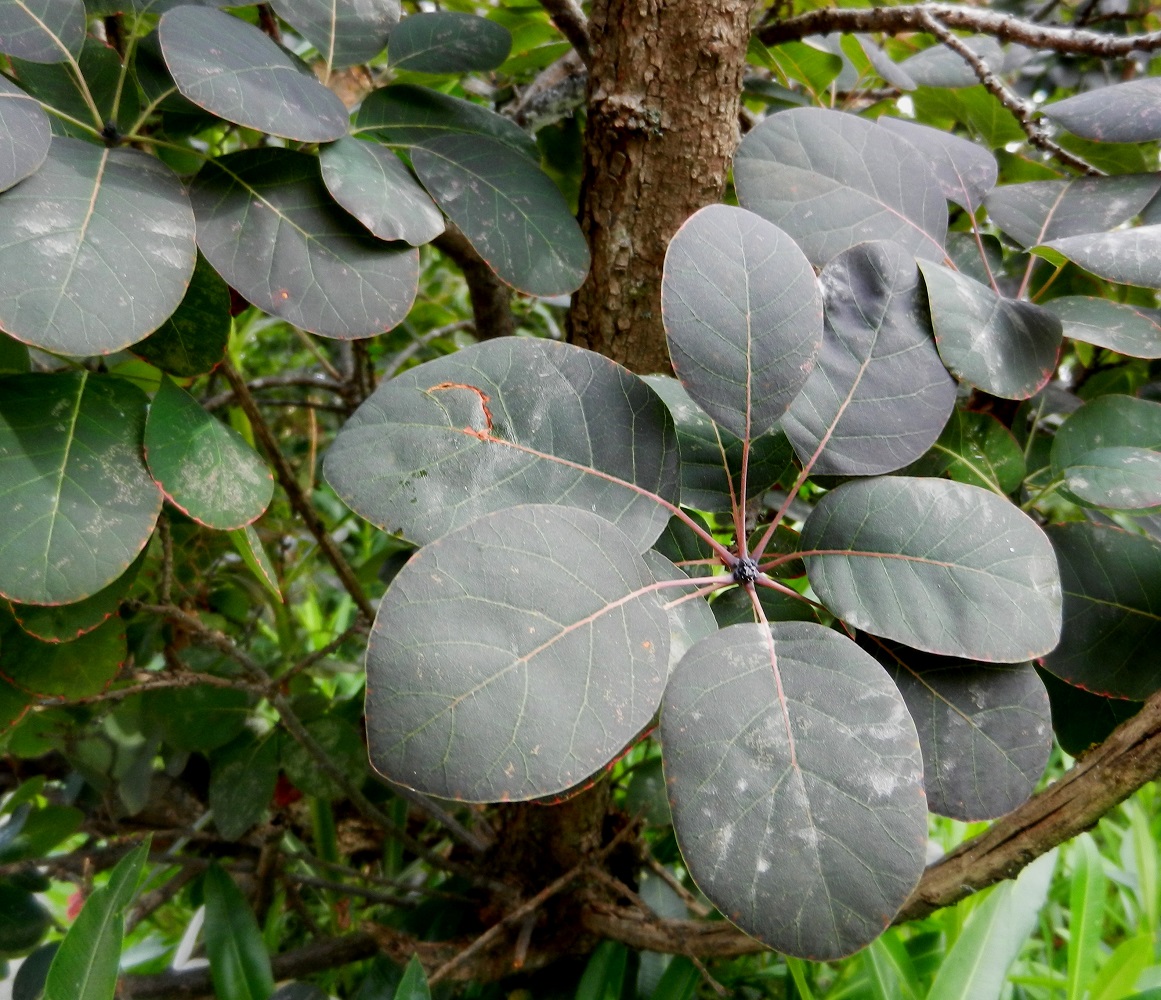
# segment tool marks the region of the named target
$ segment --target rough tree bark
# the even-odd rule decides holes
[[[641,373],[670,370],[660,313],[661,276],[665,250],[674,232],[694,211],[721,198],[738,135],[739,101],[754,0],[594,0],[589,25],[591,53],[580,220],[594,258],[588,279],[573,297],[568,333],[573,342],[604,354]]]

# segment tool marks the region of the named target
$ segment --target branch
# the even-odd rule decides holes
[[[515,334],[515,323],[510,307],[511,289],[500,280],[467,239],[454,225],[448,222],[445,231],[433,241],[433,245],[453,261],[461,270],[467,284],[472,305],[477,339],[482,340]]]
[[[927,16],[935,17],[948,28],[968,30],[1036,49],[1109,58],[1128,56],[1133,53],[1161,48],[1161,32],[1124,36],[1116,36],[1080,29],[1043,26],[982,8],[940,3],[861,9],[821,9],[783,20],[776,20],[761,26],[756,34],[765,45],[772,45],[816,34],[867,32],[880,32],[893,35],[913,31],[929,31],[924,22]]]
[[[591,46],[588,22],[579,4],[574,0],[540,0],[542,6],[549,15],[555,25],[571,44],[587,68],[591,64]]]

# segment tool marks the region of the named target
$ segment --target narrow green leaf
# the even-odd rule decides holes
[[[622,942],[604,941],[595,950],[587,963],[577,988],[575,1000],[620,1000],[623,992],[628,953],[626,946]]]
[[[395,990],[395,1000],[431,1000],[430,990],[425,972],[417,956],[413,954],[407,965],[401,978]]]
[[[921,984],[905,947],[895,934],[889,931],[871,943],[864,953],[864,964],[870,980],[875,1000],[920,1000],[923,995]]]
[[[1152,933],[1146,932],[1126,939],[1120,943],[1106,960],[1089,986],[1089,1000],[1154,1000],[1147,994],[1139,994],[1134,991],[1135,984],[1146,969],[1154,965],[1155,944]]]
[[[42,63],[53,63],[67,60],[69,55],[78,56],[85,40],[86,14],[82,0],[6,0],[0,7],[0,50],[8,55]]]
[[[1083,833],[1074,840],[1072,850],[1073,868],[1070,889],[1067,983],[1067,1000],[1082,1000],[1091,982],[1100,956],[1107,881],[1103,867],[1104,862],[1091,834]]]
[[[50,120],[35,99],[6,78],[0,77],[0,191],[6,190],[36,171],[46,158],[51,140]]]
[[[328,142],[348,133],[348,116],[342,101],[316,79],[311,72],[256,27],[217,9],[186,4],[167,11],[160,21],[159,37],[166,64],[182,95],[198,106],[239,125],[302,142]]]
[[[106,885],[94,891],[62,942],[52,961],[45,984],[44,1000],[112,1000],[116,990],[124,929],[123,913],[135,895],[150,846],[148,838],[129,853],[115,866]]]
[[[163,376],[161,385],[153,400],[145,429],[144,444],[150,472],[173,504],[199,523],[218,530],[236,530],[257,519],[265,510],[273,495],[273,478],[266,465],[239,433],[207,413],[201,405],[167,376]]]
[[[479,254],[504,282],[529,295],[551,296],[570,293],[580,286],[588,272],[590,258],[587,244],[558,187],[540,169],[503,142],[482,136],[449,135],[429,140],[412,150],[412,162],[421,182],[445,214],[457,225]]]
[[[194,217],[182,185],[174,173],[156,158],[132,149],[108,149],[60,136],[53,141],[47,159],[37,172],[0,198],[0,327],[20,340],[49,351],[75,355],[109,354],[141,339],[171,315],[181,301],[195,266]]]
[[[206,872],[204,883],[206,914],[204,938],[216,995],[221,1000],[267,1000],[275,990],[270,961],[259,927],[248,902],[227,873],[214,863]]]
[[[231,540],[249,569],[268,591],[282,603],[285,599],[281,592],[276,572],[257,533],[252,526],[248,525],[241,529],[229,532]]]
[[[49,604],[77,602],[98,592],[123,573],[148,541],[161,505],[161,494],[148,474],[141,451],[146,402],[143,392],[117,377],[73,373],[8,376],[0,379],[0,494],[7,512],[0,538],[0,595],[22,603]]]
[[[807,85],[814,94],[821,94],[839,75],[844,67],[842,58],[832,53],[824,51],[805,42],[791,41],[776,46],[768,50],[770,56],[785,76]]]
[[[1056,852],[1052,851],[1038,859],[1026,868],[1014,882],[1006,882],[992,889],[985,901],[973,910],[965,928],[945,957],[927,995],[933,1000],[977,1000],[984,997],[999,997],[1008,969],[1019,953],[1026,939],[1035,927],[1038,914],[1045,901],[1055,865]]]
[[[647,565],[633,554],[633,544],[616,526],[587,511],[547,505],[525,505],[489,514],[421,549],[398,573],[381,604],[368,646],[367,726],[372,764],[392,781],[441,797],[473,801],[519,800],[547,796],[572,788],[609,762],[646,726],[659,705],[668,670],[670,624]]]
[[[400,21],[400,0],[377,0],[373,3],[363,3],[358,0],[273,0],[272,6],[277,13],[316,48],[326,65],[332,69],[345,67],[371,60],[386,47],[388,36]]]
[[[317,158],[287,149],[267,148],[229,154],[205,165],[192,186],[191,196],[198,225],[198,245],[209,262],[246,300],[313,333],[343,339],[372,336],[394,327],[405,317],[416,296],[419,263],[417,250],[377,240],[334,203],[323,184]]]
[[[666,253],[661,296],[666,335],[674,368],[690,396],[721,426],[741,440],[751,440],[772,430],[808,378],[823,339],[822,297],[810,263],[786,233],[753,213],[725,205],[708,205],[688,219],[673,238]]]
[[[930,652],[990,662],[1018,662],[1043,655],[1055,647],[1060,637],[1061,591],[1053,548],[1039,526],[1006,500],[978,487],[940,480],[893,477],[848,482],[824,496],[805,523],[802,538],[809,578],[819,596],[832,611],[853,626]]]
[[[391,34],[388,56],[389,64],[393,69],[435,74],[486,71],[498,68],[507,58],[512,46],[512,35],[503,25],[477,15],[450,11],[417,12],[404,19]]]

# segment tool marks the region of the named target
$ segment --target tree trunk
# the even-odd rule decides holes
[[[661,274],[666,246],[680,225],[696,210],[720,199],[738,137],[738,111],[753,0],[594,0],[589,23],[591,54],[580,220],[594,258],[589,277],[574,296],[569,319],[569,340],[613,358],[638,372],[671,371],[660,315]]]

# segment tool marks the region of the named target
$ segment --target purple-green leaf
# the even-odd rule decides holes
[[[257,519],[266,509],[273,495],[273,482],[270,470],[239,433],[207,413],[200,404],[164,374],[151,406],[144,437],[145,454],[151,474],[173,504],[200,524],[219,530],[239,529]]]
[[[881,666],[849,639],[818,624],[733,625],[700,642],[680,663],[666,691],[660,731],[675,832],[691,876],[722,913],[748,933],[783,953],[827,961],[854,952],[881,934],[915,886],[923,869],[927,826],[922,763],[915,728],[900,695]]]
[[[654,580],[648,566],[633,553],[633,542],[612,524],[586,510],[530,504],[489,514],[419,550],[396,576],[381,605],[369,642],[366,716],[372,764],[390,780],[438,797],[477,801],[538,798],[570,789],[608,763],[647,725],[659,706],[668,671],[670,622],[659,595],[646,589]]]
[[[734,163],[735,184],[741,204],[782,228],[797,241],[811,262],[819,267],[844,250],[866,240],[895,239],[917,256],[936,261],[943,260],[947,221],[947,203],[938,179],[922,158],[890,131],[855,115],[817,108],[800,108],[773,115],[750,131],[740,145]]]
[[[177,175],[157,159],[132,149],[109,149],[57,136],[41,169],[0,199],[0,327],[18,339],[48,351],[74,355],[110,354],[139,340],[159,326],[180,304],[196,262],[194,215]]]
[[[1161,542],[1109,526],[1075,522],[1048,527],[1048,532],[1058,557],[1064,597],[1064,626],[1060,646],[1044,660],[1046,668],[1069,683],[1096,694],[1143,701],[1161,686],[1161,667],[1155,653],[1161,643]]]
[[[1029,302],[1005,298],[990,288],[965,275],[925,261],[919,263],[927,290],[932,322],[940,356],[951,371],[962,379],[990,393],[1004,398],[1025,399],[1035,394],[1053,375],[1062,339],[1062,324],[1052,313]]]
[[[231,324],[229,287],[200,254],[189,287],[177,309],[157,330],[132,347],[132,352],[166,373],[179,377],[190,377],[207,373],[223,359],[227,348]]]
[[[898,244],[882,240],[860,244],[832,258],[821,274],[825,303],[825,335],[817,366],[781,424],[804,463],[817,454],[812,470],[819,474],[870,475],[897,470],[921,456],[938,437],[954,407],[956,386],[936,351],[914,257]]]
[[[0,379],[0,500],[6,512],[0,535],[0,594],[14,601],[37,604],[72,603],[93,595],[122,574],[148,541],[161,505],[161,494],[149,475],[141,451],[147,397],[133,385],[115,377],[75,373],[15,375]]]
[[[1100,277],[1116,282],[1152,288],[1161,288],[1161,223],[1103,233],[1096,233],[1057,239],[1043,245],[1050,253],[1055,252]]]
[[[85,40],[86,12],[82,0],[6,0],[0,6],[0,53],[36,62],[49,63],[67,61],[69,56],[78,56]]]
[[[590,257],[588,246],[578,224],[555,183],[534,164],[504,142],[483,136],[449,135],[431,139],[412,149],[412,162],[420,181],[445,214],[456,224],[483,259],[502,281],[529,295],[552,296],[570,293],[578,288],[589,271]]]
[[[346,137],[324,147],[320,154],[322,176],[328,190],[339,204],[358,219],[373,235],[383,240],[402,240],[414,246],[426,244],[444,231],[444,218],[430,197],[395,154],[377,143]]]
[[[1019,806],[1032,793],[1045,768],[1052,746],[1052,723],[1048,695],[1032,664],[989,664],[933,655],[876,639],[863,645],[883,664],[894,679],[915,722],[923,752],[927,801],[931,812],[966,821],[996,818]]]
[[[365,338],[390,329],[404,319],[416,296],[419,263],[416,249],[377,240],[334,204],[322,182],[317,158],[285,149],[269,148],[233,153],[205,165],[190,190],[198,225],[198,243],[207,260],[241,295],[260,308],[312,332],[339,339]]]
[[[317,80],[312,73],[255,26],[217,9],[186,4],[170,10],[161,17],[159,35],[164,59],[181,94],[195,104],[234,124],[302,142],[328,142],[348,133],[348,114],[341,100]]]
[[[436,74],[487,71],[498,68],[507,58],[512,46],[512,34],[502,25],[480,16],[452,11],[417,12],[404,19],[392,33],[388,53],[388,60],[392,69]]]
[[[325,477],[346,504],[376,525],[422,545],[493,510],[528,503],[560,503],[590,510],[619,525],[638,552],[647,549],[665,527],[671,512],[655,500],[654,493],[673,505],[679,500],[678,444],[672,420],[663,402],[638,378],[607,358],[573,346],[532,338],[503,338],[489,341],[417,367],[381,385],[344,426],[324,460]]]
[[[749,211],[722,205],[710,205],[688,219],[673,238],[666,253],[661,296],[666,334],[674,369],[691,397],[719,424],[741,440],[751,440],[772,430],[808,377],[822,341],[822,298],[811,264],[785,232]]]
[[[1061,320],[1065,337],[1109,349],[1131,357],[1152,359],[1161,357],[1161,319],[1155,309],[1116,302],[1101,298],[1082,296],[1064,296],[1046,302],[1044,306]]]
[[[1087,403],[1068,416],[1060,426],[1053,441],[1051,456],[1054,476],[1060,476],[1067,467],[1077,464],[1087,454],[1099,448],[1130,447],[1161,451],[1161,403],[1115,393],[1102,396]]]
[[[370,3],[359,0],[273,0],[272,5],[276,13],[313,45],[327,66],[332,69],[369,61],[386,47],[388,36],[400,20],[400,0],[376,0]]]
[[[1161,452],[1134,447],[1103,447],[1087,452],[1063,470],[1065,485],[1068,492],[1088,505],[1125,512],[1143,512],[1161,505]]]
[[[1045,106],[1041,112],[1077,136],[1102,142],[1145,142],[1161,138],[1161,78],[1149,77],[1098,88]]]
[[[998,175],[998,166],[994,156],[985,148],[974,142],[944,131],[914,122],[884,115],[877,119],[878,125],[898,135],[917,149],[926,160],[934,173],[947,199],[973,213],[982,203],[985,195],[995,186]]]
[[[34,99],[6,78],[0,77],[0,191],[4,191],[35,172],[46,159],[51,140],[51,132],[48,117]]]
[[[1021,662],[1053,650],[1060,637],[1060,580],[1052,548],[1040,527],[1011,503],[988,490],[944,480],[886,477],[848,482],[824,496],[805,523],[802,538],[810,583],[829,609],[852,626],[929,652],[990,662]]]

